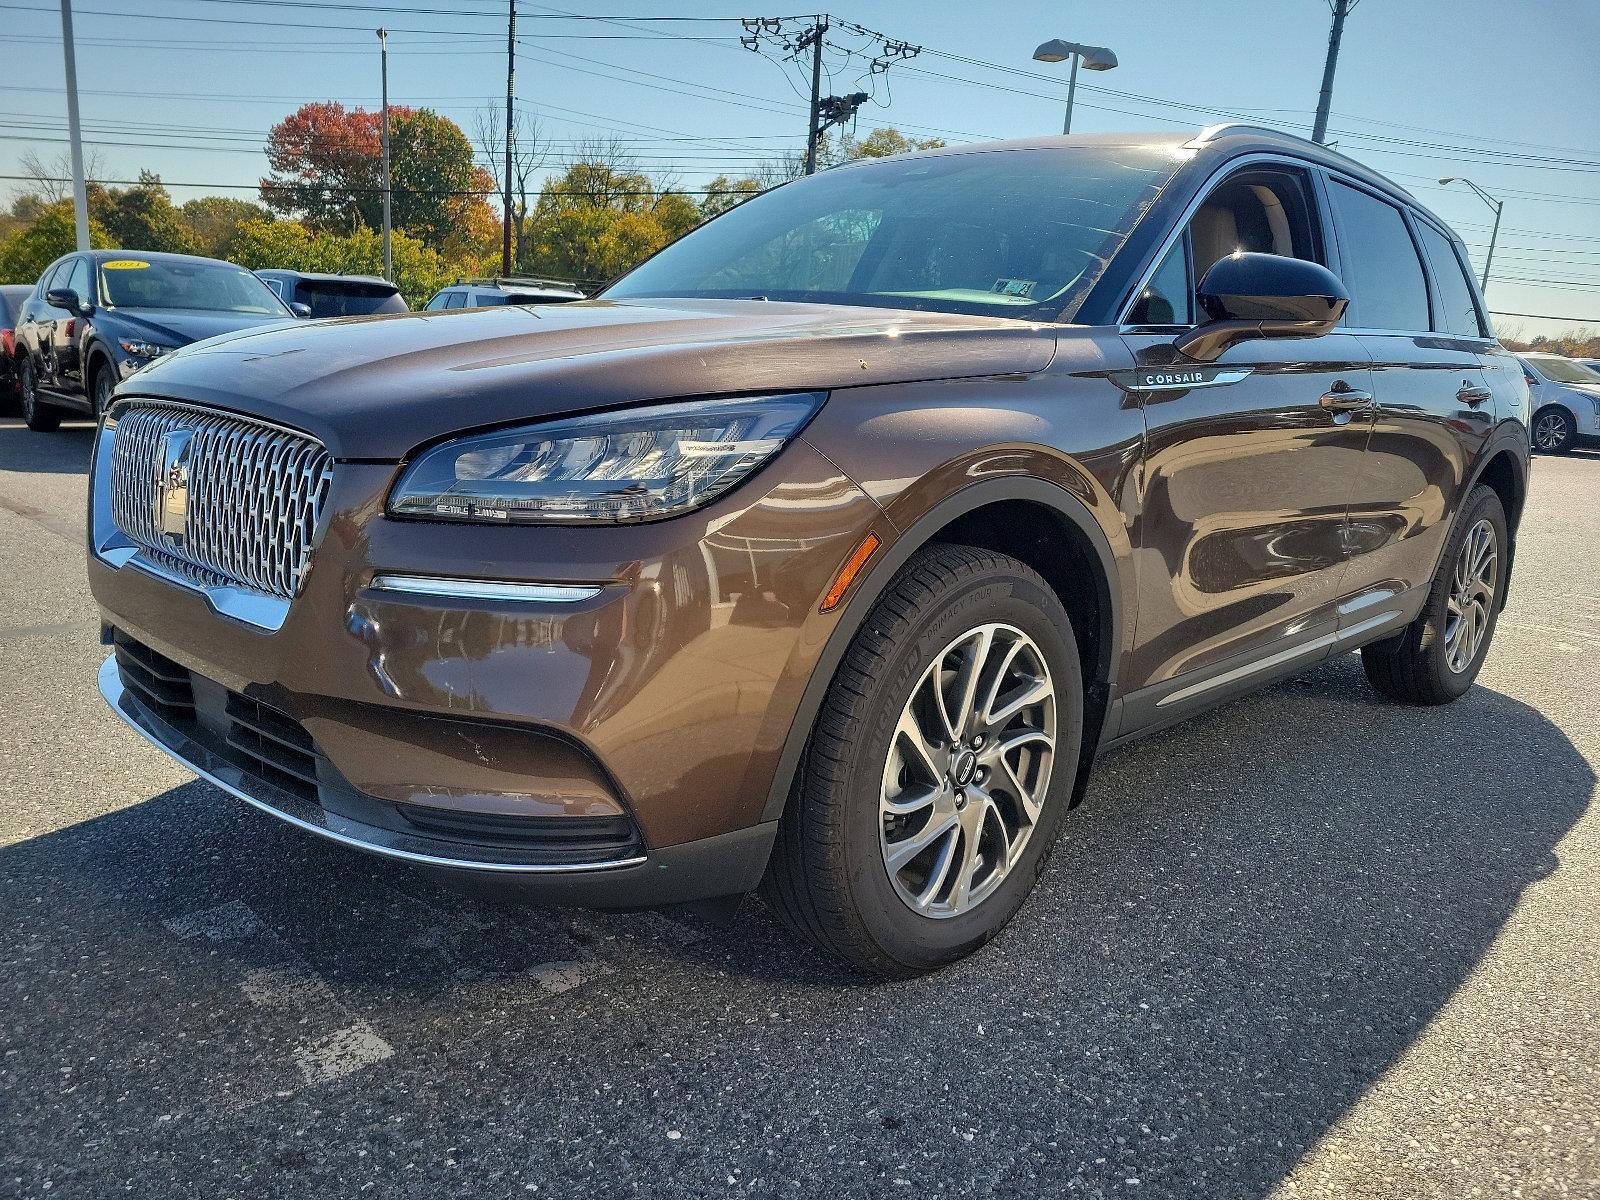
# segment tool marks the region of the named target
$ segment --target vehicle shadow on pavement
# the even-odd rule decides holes
[[[665,1195],[790,1190],[787,1181],[825,1178],[831,1195],[883,1195],[900,1178],[913,1190],[1262,1197],[1396,1060],[1469,976],[1528,888],[1561,867],[1555,848],[1592,800],[1596,775],[1563,733],[1533,708],[1484,687],[1444,709],[1410,709],[1376,701],[1352,656],[1108,757],[1018,921],[988,949],[936,977],[869,987],[787,936],[756,902],[724,926],[688,914],[551,914],[470,897],[414,872],[308,839],[194,782],[127,809],[0,851],[1,997],[11,1051],[0,1071],[15,1119],[9,1176],[36,1180],[56,1161],[56,1196],[132,1177],[232,1195],[253,1176],[302,1196],[326,1180],[378,1181],[378,1194],[506,1195],[531,1183],[564,1196],[582,1184]]]
[[[18,419],[0,419],[0,471],[27,473],[87,475],[96,425],[70,417],[59,430],[51,433],[38,433],[30,430]]]

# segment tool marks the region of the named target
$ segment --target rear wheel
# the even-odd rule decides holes
[[[31,356],[23,355],[19,368],[20,400],[23,419],[29,429],[38,432],[52,432],[59,428],[63,417],[60,410],[46,404],[39,398],[36,371]]]
[[[1455,700],[1472,686],[1486,656],[1501,607],[1509,546],[1504,510],[1497,492],[1483,484],[1474,489],[1456,524],[1422,613],[1401,635],[1362,649],[1363,664],[1370,683],[1382,694],[1414,704],[1435,705]]]
[[[1534,419],[1532,438],[1535,448],[1545,453],[1564,454],[1570,450],[1576,438],[1576,423],[1571,414],[1559,407],[1550,407],[1539,412]]]
[[[918,552],[880,599],[849,649],[825,700],[794,795],[785,811],[763,893],[785,924],[820,947],[873,974],[900,979],[938,968],[977,949],[1006,925],[1031,890],[1052,848],[1076,773],[1082,729],[1082,675],[1070,621],[1057,596],[1034,571],[1008,555],[946,544]]]

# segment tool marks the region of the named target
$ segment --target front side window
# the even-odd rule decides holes
[[[105,260],[100,267],[101,285],[108,305],[142,309],[218,311],[276,316],[287,315],[283,303],[253,272],[228,264],[197,261],[126,259]]]
[[[464,291],[455,291],[450,293],[446,301],[445,307],[449,309],[456,309],[465,307],[467,300],[467,293]]]
[[[1436,298],[1439,311],[1434,326],[1434,330],[1474,338],[1482,337],[1484,332],[1472,288],[1453,243],[1427,221],[1417,220],[1416,226],[1430,264],[1436,288]]]
[[[986,151],[917,157],[836,169],[781,187],[747,201],[682,238],[605,290],[605,298],[661,297],[762,299],[926,310],[1054,320],[1071,312],[1183,160],[1168,148],[1125,146]]]
[[[424,311],[437,311],[445,308],[449,299],[449,292],[441,291],[433,296],[427,304]]]
[[[95,304],[96,300],[90,281],[89,262],[81,257],[74,260],[72,269],[65,286],[71,289],[78,296],[80,303]]]
[[[1171,249],[1135,302],[1129,314],[1129,323],[1140,325],[1192,325],[1194,321],[1194,286],[1190,278],[1188,238],[1181,238]]]
[[[1348,277],[1344,281],[1352,297],[1345,323],[1353,328],[1422,331],[1430,328],[1427,284],[1420,260],[1400,209],[1369,193],[1334,180],[1329,183],[1333,206],[1338,218],[1341,247]]]

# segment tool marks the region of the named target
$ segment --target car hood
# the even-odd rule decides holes
[[[870,384],[1038,371],[1053,358],[1056,327],[1004,319],[867,308],[749,301],[584,301],[584,303],[338,319],[237,334],[172,354],[141,371],[123,392],[161,396],[245,412],[310,432],[338,458],[397,460],[422,443],[465,430],[649,401],[723,394],[827,390]]]
[[[285,315],[267,315],[207,310],[137,310],[119,307],[101,310],[102,317],[115,322],[118,335],[143,338],[161,344],[180,347],[219,335],[282,324],[291,324],[298,319]]]

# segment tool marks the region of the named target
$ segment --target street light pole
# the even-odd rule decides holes
[[[376,30],[380,45],[382,88],[382,159],[383,181],[382,204],[382,241],[383,275],[386,280],[392,280],[391,214],[392,192],[390,140],[390,113],[388,91],[386,28]]]
[[[1081,55],[1074,53],[1071,57],[1071,68],[1069,78],[1069,88],[1063,127],[1063,136],[1070,134],[1075,95],[1076,83]]]
[[[1075,97],[1076,83],[1080,63],[1087,70],[1105,71],[1115,68],[1118,64],[1117,56],[1107,48],[1054,39],[1039,46],[1032,57],[1036,61],[1054,63],[1071,60],[1068,95],[1062,135],[1070,134]]]
[[[80,124],[71,0],[61,0],[61,13],[64,55],[74,207],[76,248],[79,252],[91,249],[90,240],[85,173]]]
[[[1494,219],[1480,282],[1480,290],[1486,294],[1489,283],[1489,277],[1503,210],[1503,201],[1495,198],[1472,181],[1463,177],[1444,177],[1439,180],[1440,186],[1446,186],[1454,182],[1460,182],[1469,188],[1494,211]]]

